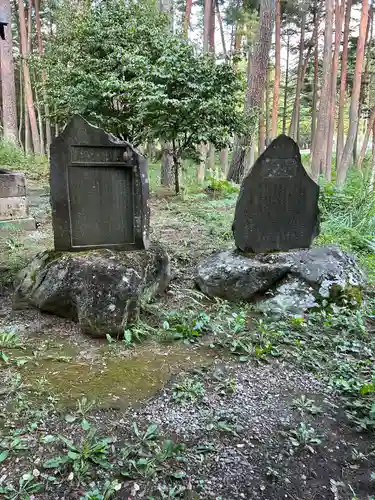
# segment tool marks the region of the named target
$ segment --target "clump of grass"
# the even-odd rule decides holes
[[[46,182],[48,182],[49,169],[47,156],[28,153],[27,154],[18,146],[6,141],[0,141],[0,164],[2,168],[24,172],[28,179]]]

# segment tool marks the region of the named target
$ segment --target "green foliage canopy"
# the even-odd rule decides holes
[[[126,3],[118,0],[110,0],[84,10],[61,9],[57,20],[55,36],[47,46],[44,60],[47,76],[47,93],[51,109],[55,109],[57,122],[65,122],[73,113],[78,113],[116,135],[137,144],[149,139],[159,139],[173,144],[173,153],[176,158],[202,141],[209,141],[219,148],[227,145],[234,132],[243,133],[248,125],[241,111],[243,97],[244,81],[230,63],[216,64],[211,56],[198,53],[193,45],[182,37],[171,33],[167,16],[159,12],[155,4],[147,0]]]

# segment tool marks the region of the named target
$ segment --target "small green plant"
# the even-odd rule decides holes
[[[0,348],[25,348],[22,344],[17,333],[13,332],[3,332],[1,333],[0,334]]]
[[[84,493],[84,496],[80,496],[80,500],[108,500],[114,497],[118,491],[120,491],[122,484],[117,480],[111,481],[107,480],[102,488],[98,487]]]
[[[314,446],[318,445],[322,442],[320,438],[312,427],[307,425],[302,421],[297,429],[289,431],[288,435],[290,444],[295,448],[306,449],[312,453],[315,453]]]
[[[197,315],[193,313],[188,313],[182,314],[178,312],[170,312],[163,323],[163,328],[164,332],[162,336],[163,340],[168,341],[185,340],[183,341],[193,343],[203,335],[209,331],[210,317],[206,314],[202,312]]]
[[[229,194],[238,193],[240,188],[235,184],[225,179],[216,179],[210,176],[208,179],[209,184],[206,190],[207,193],[218,194],[222,196],[225,196]]]
[[[85,477],[89,472],[91,465],[96,465],[108,470],[111,466],[108,461],[109,445],[112,441],[112,438],[105,438],[97,439],[95,429],[91,429],[85,436],[83,440],[80,444],[75,444],[63,436],[59,436],[60,441],[65,445],[66,451],[65,455],[52,458],[44,462],[43,467],[46,469],[59,469],[67,464],[71,466],[73,472],[80,478]]]
[[[66,422],[71,423],[75,422],[79,418],[81,418],[81,425],[83,430],[87,431],[90,429],[90,425],[86,417],[94,406],[96,401],[90,401],[85,397],[81,398],[83,399],[78,400],[77,405],[77,409],[75,414],[69,414],[65,415]]]
[[[43,487],[43,483],[37,481],[33,474],[30,472],[23,474],[19,480],[17,485],[11,484],[7,484],[4,486],[0,486],[0,494],[4,494],[3,495],[4,500],[28,500],[34,497],[34,494],[39,493]]]
[[[322,413],[322,411],[321,407],[315,405],[315,404],[314,400],[310,399],[309,399],[304,395],[303,395],[299,398],[295,398],[297,399],[293,400],[292,407],[298,410],[302,416],[306,413],[313,415],[317,415],[321,413]]]
[[[13,438],[4,440],[0,442],[0,449],[4,450],[0,452],[0,463],[4,461],[8,458],[10,454],[16,452],[20,450],[25,450],[28,448],[27,441],[17,436]]]
[[[183,382],[179,384],[175,384],[172,388],[172,397],[174,401],[181,403],[185,403],[194,402],[200,399],[204,396],[205,392],[203,385],[199,380],[191,378],[186,378]]]

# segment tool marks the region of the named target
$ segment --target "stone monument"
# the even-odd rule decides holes
[[[125,330],[138,320],[141,305],[166,289],[170,280],[169,256],[158,242],[150,244],[148,239],[150,212],[148,203],[149,193],[146,159],[128,143],[118,140],[101,129],[91,125],[80,116],[74,116],[59,137],[51,144],[50,167],[51,202],[55,248],[38,254],[18,276],[13,304],[15,308],[36,307],[43,311],[72,319],[80,324],[82,331],[96,337],[104,337],[108,334],[121,338]]]
[[[283,251],[299,248],[309,248],[313,240],[319,233],[318,206],[319,186],[309,177],[302,164],[298,146],[292,139],[284,135],[280,135],[269,146],[256,162],[242,184],[236,207],[233,232],[237,248],[243,251],[256,253],[274,251]]]
[[[334,247],[322,247],[310,248],[314,238],[319,234],[319,213],[318,208],[319,186],[309,177],[302,164],[298,146],[291,138],[282,135],[273,141],[256,162],[242,184],[236,207],[233,227],[236,249],[217,252],[203,260],[197,267],[196,283],[200,289],[210,297],[217,297],[236,302],[261,299],[257,306],[263,310],[300,314],[309,309],[331,301],[338,302],[343,298],[357,302],[364,284],[364,278],[353,257]]]
[[[29,216],[28,206],[26,194],[26,180],[24,174],[16,172],[0,169],[0,230],[6,230],[19,229],[31,231],[36,229],[35,219]]]

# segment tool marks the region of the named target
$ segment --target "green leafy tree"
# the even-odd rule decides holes
[[[118,0],[110,0],[85,10],[62,10],[58,18],[55,38],[51,40],[46,49],[45,64],[47,76],[47,89],[51,109],[56,109],[56,121],[65,122],[73,113],[78,113],[116,135],[136,145],[152,139],[157,139],[170,143],[174,164],[176,193],[181,189],[179,177],[182,153],[195,153],[195,146],[203,141],[210,141],[217,148],[227,146],[235,132],[246,131],[246,121],[239,112],[244,82],[229,63],[218,64],[208,55],[197,53],[193,45],[181,36],[173,35],[169,29],[167,16],[159,12],[155,5],[147,1],[126,4]]]

